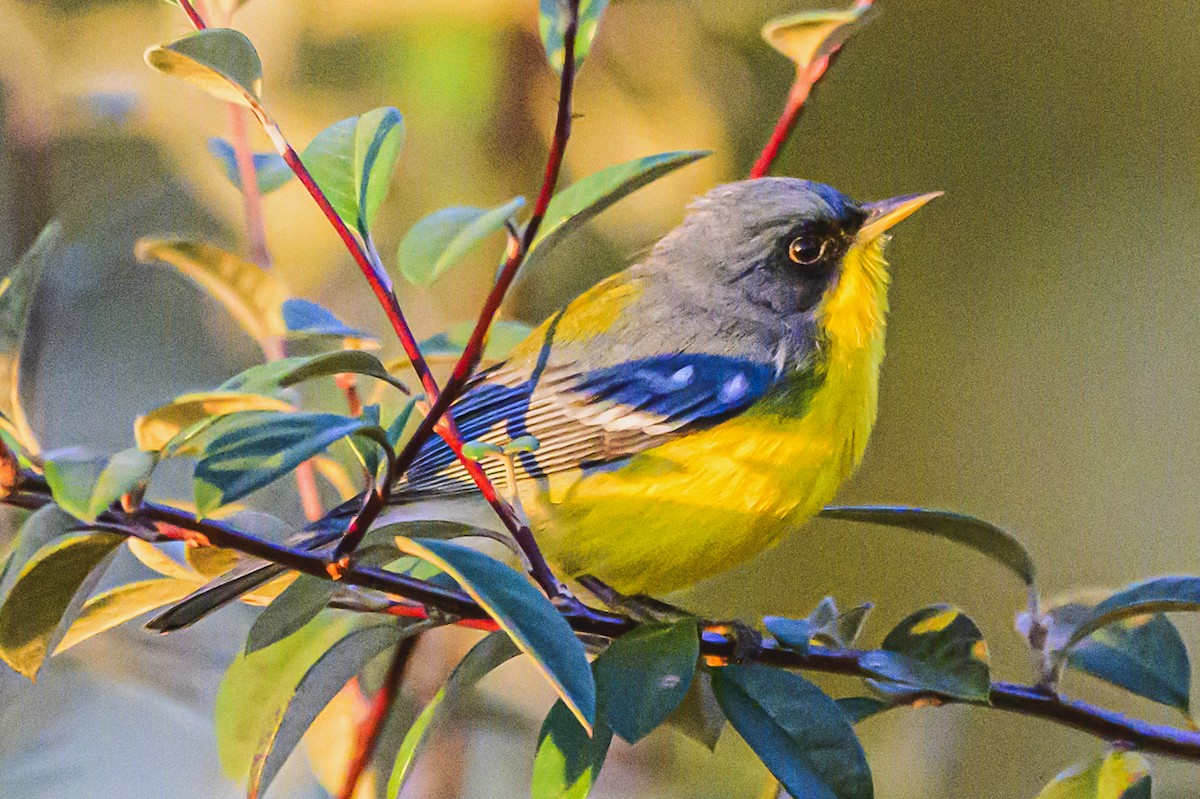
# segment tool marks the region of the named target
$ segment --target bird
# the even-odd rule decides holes
[[[522,439],[532,444],[510,455],[480,462],[492,483],[505,487],[528,518],[540,549],[557,574],[628,597],[668,594],[725,571],[778,543],[826,505],[862,460],[875,421],[888,308],[889,268],[883,253],[891,228],[939,195],[936,191],[859,204],[829,185],[795,178],[766,177],[719,185],[692,202],[683,221],[655,244],[645,257],[578,296],[535,328],[504,360],[476,374],[449,410],[462,438],[494,452]],[[444,521],[504,531],[460,461],[444,440],[434,437],[422,446],[408,471],[391,487],[376,526],[409,521]],[[146,625],[163,632],[184,627],[284,571],[276,565],[252,560],[168,609]],[[294,537],[294,544],[315,550],[333,545],[358,506],[353,500]]]
[[[693,202],[683,222],[657,242],[644,259],[597,284],[545,320],[501,362],[479,373],[449,409],[463,439],[496,448],[531,436],[537,448],[483,461],[484,470],[497,486],[509,480],[547,561],[563,576],[595,578],[623,595],[670,594],[730,568],[775,545],[826,505],[862,460],[877,413],[880,366],[883,358],[890,275],[883,253],[888,230],[941,193],[935,192],[860,204],[826,184],[785,177],[768,177],[720,185]],[[390,493],[391,519],[434,518],[484,524],[486,506],[464,514],[462,499],[479,495],[465,468],[442,438],[431,438]]]

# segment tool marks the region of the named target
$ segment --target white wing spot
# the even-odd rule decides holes
[[[691,364],[681,368],[671,376],[670,380],[673,389],[685,386],[692,381],[694,373],[694,368]]]
[[[736,402],[746,395],[748,388],[748,382],[744,374],[739,373],[724,384],[719,395],[719,401],[723,404],[728,404]]]

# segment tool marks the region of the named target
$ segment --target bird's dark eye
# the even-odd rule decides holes
[[[788,250],[789,257],[793,262],[803,265],[812,265],[822,258],[826,251],[829,240],[809,235],[805,235],[795,238],[790,244]]]

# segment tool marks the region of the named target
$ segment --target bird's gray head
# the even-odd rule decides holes
[[[828,185],[792,178],[770,177],[719,185],[694,202],[686,219],[656,245],[652,261],[671,272],[709,286],[736,286],[741,294],[757,304],[785,314],[810,311],[838,283],[846,253],[857,244],[867,244],[936,195],[909,196],[875,203],[859,204]]]

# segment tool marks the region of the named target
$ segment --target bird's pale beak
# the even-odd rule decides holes
[[[858,232],[856,238],[859,243],[867,243],[877,238],[892,227],[908,217],[930,201],[941,196],[944,192],[939,191],[923,194],[907,195],[879,201],[866,203],[862,206],[870,215]]]

